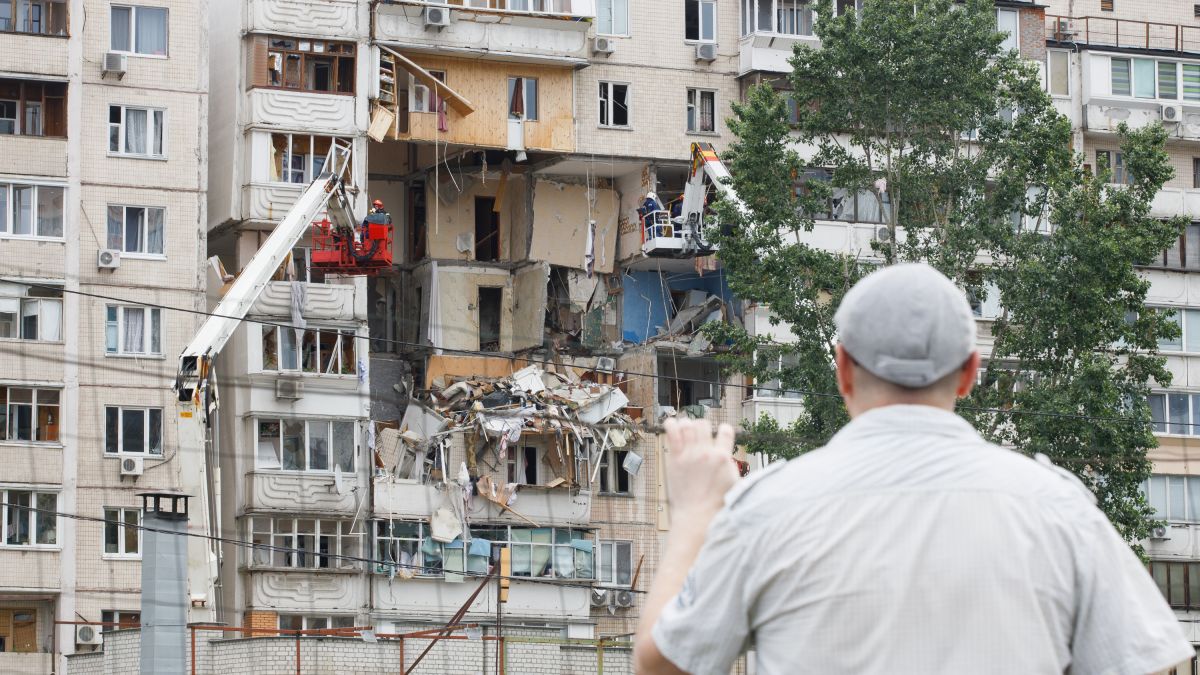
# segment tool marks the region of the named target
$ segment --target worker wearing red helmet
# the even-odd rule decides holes
[[[385,210],[383,201],[375,198],[372,202],[371,214],[386,216],[386,221],[389,226],[392,222],[391,215]],[[362,240],[365,245],[369,237],[369,232],[368,221],[364,220],[362,224]]]

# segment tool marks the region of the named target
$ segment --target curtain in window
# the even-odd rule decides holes
[[[710,92],[700,92],[700,129],[703,131],[715,131],[715,95]]]
[[[1113,58],[1111,61],[1111,87],[1113,95],[1123,95],[1127,96],[1131,94],[1131,86],[1130,63],[1129,59],[1123,59]]]
[[[37,235],[45,237],[63,237],[63,223],[64,205],[63,201],[64,189],[60,187],[41,186],[37,190]]]
[[[141,308],[125,308],[122,310],[124,321],[123,346],[122,351],[129,353],[140,353],[145,351],[145,310]]]
[[[167,55],[167,12],[166,8],[137,7],[136,40],[137,52],[141,54],[160,55]]]
[[[58,341],[62,339],[61,333],[62,315],[62,302],[55,300],[40,300],[39,305],[39,328],[40,332],[39,339],[49,341]]]
[[[147,209],[147,224],[146,253],[161,254],[164,252],[163,246],[164,211],[161,209]]]
[[[150,353],[157,354],[162,354],[161,337],[162,332],[161,323],[161,309],[149,309],[150,317]]]
[[[1200,64],[1181,64],[1182,69],[1183,91],[1183,96],[1184,100],[1200,101]]]
[[[1169,61],[1160,61],[1158,64],[1158,76],[1159,98],[1176,99],[1178,95],[1177,82],[1177,63]]]
[[[33,209],[35,188],[31,186],[13,186],[14,201],[13,208],[13,234],[22,235],[33,235]]]
[[[144,251],[142,238],[142,234],[145,223],[145,209],[134,207],[126,207],[125,212],[125,231],[124,242],[125,246],[124,251],[132,253],[140,253]]]
[[[110,27],[111,49],[117,51],[131,51],[130,36],[130,14],[132,9],[128,7],[112,7],[110,17]]]
[[[153,139],[152,154],[157,155],[164,155],[164,143],[163,139],[164,131],[164,111],[157,110],[153,112]]]
[[[125,111],[125,143],[124,152],[131,154],[147,154],[147,110],[128,108]]]

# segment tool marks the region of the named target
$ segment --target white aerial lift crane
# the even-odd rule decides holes
[[[367,243],[384,228],[360,231],[352,211],[343,178],[348,169],[351,147],[335,141],[325,163],[325,171],[310,184],[231,285],[181,354],[174,388],[177,393],[177,415],[181,484],[184,492],[198,499],[198,507],[189,510],[199,514],[199,522],[189,525],[189,532],[213,537],[219,534],[214,521],[219,522],[218,477],[213,472],[216,465],[209,442],[217,399],[214,367],[216,358],[276,273],[289,259],[293,249],[324,209],[328,218],[315,224],[314,237],[321,231],[340,247],[335,255],[344,249],[354,259],[353,253],[368,250],[372,256],[381,248],[377,242]],[[188,542],[188,578],[191,603],[191,621],[215,621],[218,541],[193,536]],[[386,233],[387,251],[379,254],[390,262],[390,225]],[[342,267],[344,271],[353,274],[355,270]]]
[[[653,194],[647,195],[647,199],[657,203],[656,207],[643,214],[643,251],[646,255],[679,257],[710,253],[715,247],[704,237],[706,229],[716,224],[705,221],[713,214],[707,211],[711,188],[743,211],[745,206],[729,184],[730,173],[711,144],[696,142],[691,144],[691,170],[681,199],[679,213],[672,216],[671,211],[662,205]]]

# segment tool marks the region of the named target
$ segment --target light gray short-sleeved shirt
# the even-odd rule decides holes
[[[759,674],[805,673],[1103,673],[1141,675],[1170,667],[1195,655],[1174,616],[1145,569],[1072,474],[984,442],[970,425],[954,414],[927,406],[891,406],[864,413],[849,424],[825,447],[747,479],[731,491],[681,592],[666,607],[652,632],[660,652],[679,667],[694,674],[727,673],[741,650],[753,641]]]

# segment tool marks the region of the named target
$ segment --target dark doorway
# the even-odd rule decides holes
[[[477,304],[479,324],[480,351],[496,352],[500,350],[502,288],[496,287],[479,287]]]
[[[499,260],[500,249],[499,242],[499,214],[494,211],[495,201],[494,197],[475,197],[475,260],[489,262]]]

